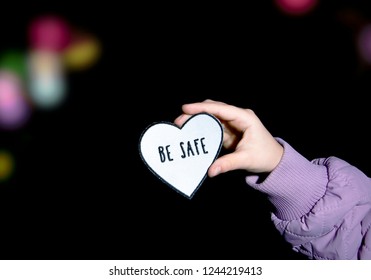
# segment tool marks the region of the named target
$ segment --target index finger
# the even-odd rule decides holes
[[[224,122],[228,122],[232,126],[239,130],[243,131],[247,129],[251,124],[251,119],[255,116],[252,110],[248,109],[244,109],[231,105],[221,102],[208,99],[204,101],[188,104],[184,104],[182,107],[183,112],[186,114],[191,115],[203,112],[205,112],[213,115]]]

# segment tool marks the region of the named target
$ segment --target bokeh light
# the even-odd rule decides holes
[[[85,33],[79,32],[74,35],[72,40],[68,47],[64,50],[63,55],[65,65],[68,70],[84,70],[91,67],[99,59],[101,52],[101,46],[99,41],[93,35]]]
[[[31,109],[54,109],[62,105],[66,100],[69,87],[66,78],[68,70],[85,70],[93,66],[101,56],[101,45],[97,37],[83,29],[77,29],[67,20],[61,16],[50,14],[44,14],[32,19],[26,29],[28,44],[24,50],[16,49],[10,49],[0,54],[0,71],[8,74],[2,74],[0,84],[0,124],[2,128],[19,128],[28,120]]]
[[[28,59],[28,67],[29,71],[28,88],[29,95],[33,103],[37,108],[44,109],[52,109],[60,106],[65,101],[67,93],[67,88],[63,64],[60,55],[53,52],[40,50],[38,51],[30,51]]]
[[[360,58],[365,62],[369,64],[371,64],[371,24],[367,24],[362,27],[358,35],[357,40],[357,45]]]
[[[4,129],[17,129],[23,126],[27,122],[31,112],[31,108],[26,99],[24,93],[23,87],[21,82],[19,78],[13,72],[0,71],[0,127]]]
[[[5,150],[0,150],[0,182],[2,182],[8,180],[12,175],[14,171],[14,159],[10,152],[9,152]]]
[[[28,34],[29,38],[30,48],[40,50],[60,52],[69,44],[71,33],[70,35],[70,30],[69,25],[66,20],[58,16],[54,15],[44,15],[34,19],[29,26]]]
[[[23,80],[26,78],[26,56],[24,51],[15,49],[11,49],[6,51],[0,55],[0,70],[4,70],[8,71],[13,72],[17,75]]]
[[[286,14],[291,15],[302,15],[307,14],[313,10],[318,4],[318,0],[274,0],[276,5],[280,10]]]

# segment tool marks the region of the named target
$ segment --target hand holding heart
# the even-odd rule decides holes
[[[211,177],[230,171],[240,169],[255,173],[269,173],[277,166],[283,154],[283,148],[269,132],[252,110],[239,108],[225,103],[211,100],[206,100],[202,102],[182,105],[182,109],[184,113],[174,120],[174,124],[168,123],[160,123],[154,124],[147,128],[142,135],[140,142],[140,155],[151,171],[166,183],[190,199],[206,177],[206,173]],[[231,153],[218,157],[222,143],[226,149],[231,149]]]

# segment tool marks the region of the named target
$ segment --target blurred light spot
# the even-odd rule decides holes
[[[367,63],[371,64],[371,25],[369,24],[367,25],[366,25],[362,28],[361,29],[358,35],[358,41],[357,43],[359,54],[362,60],[363,60]]]
[[[12,155],[8,152],[4,150],[0,150],[0,181],[4,181],[10,178],[13,173],[14,169],[14,160]]]
[[[26,99],[23,91],[23,87],[18,77],[13,73],[4,71],[0,71],[0,124],[1,128],[8,129],[18,129],[26,123],[29,118],[30,114],[30,107]]]
[[[34,105],[42,109],[52,109],[62,104],[65,100],[67,91],[64,70],[62,64],[60,55],[52,52],[42,51],[34,51],[29,53],[28,66],[29,73],[28,90],[30,97]]]
[[[77,34],[71,42],[70,44],[65,50],[63,54],[64,60],[66,67],[70,70],[82,70],[86,69],[90,67],[97,61],[100,56],[101,52],[101,48],[100,44],[96,38],[91,35],[87,34]]]
[[[51,15],[45,15],[37,18],[32,21],[29,27],[29,41],[31,49],[43,50],[60,52],[69,44],[70,38],[70,29],[68,23],[64,19],[57,16]]]
[[[17,75],[23,80],[26,78],[26,61],[25,54],[23,51],[15,50],[9,50],[5,52],[0,56],[0,70],[4,70],[8,71],[13,72]]]
[[[303,15],[308,13],[313,10],[314,7],[318,4],[318,0],[275,0],[275,2],[279,9],[286,14],[293,15]]]

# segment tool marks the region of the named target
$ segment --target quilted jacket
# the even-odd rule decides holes
[[[278,166],[260,183],[259,174],[249,175],[245,179],[248,185],[267,194],[268,198],[274,206],[274,210],[271,215],[272,221],[285,240],[291,244],[293,249],[305,255],[310,259],[322,259],[326,260],[345,259],[371,259],[371,179],[356,167],[337,157],[320,158],[312,160],[306,159],[284,140],[280,138],[275,138],[284,148],[284,154]]]

